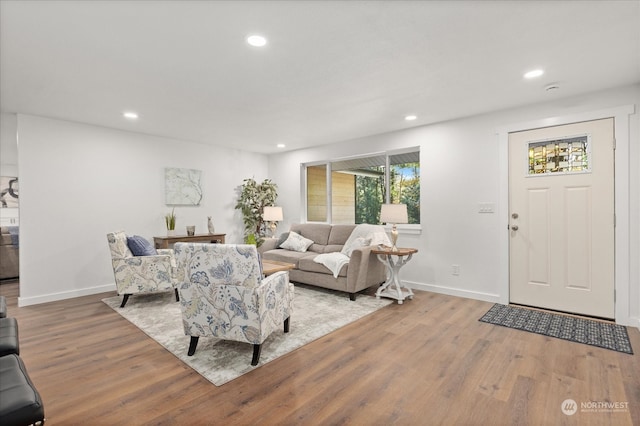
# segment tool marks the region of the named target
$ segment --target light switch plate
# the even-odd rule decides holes
[[[482,202],[478,203],[478,212],[481,213],[494,213],[495,211],[495,203],[491,202]]]

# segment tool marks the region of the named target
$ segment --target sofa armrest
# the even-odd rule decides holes
[[[370,252],[376,247],[370,246],[354,249],[351,255],[348,269],[347,284],[347,292],[356,292],[374,285],[382,283],[386,278],[386,272],[384,264],[380,262],[377,256]]]
[[[118,257],[113,257],[112,259],[114,264],[117,263],[123,265],[133,266],[148,265],[153,265],[151,264],[160,265],[171,266],[171,255],[158,255],[146,256]]]
[[[157,249],[158,256],[159,255],[168,255],[170,258],[170,263],[172,267],[173,271],[174,269],[174,272],[177,266],[174,251],[173,249]]]
[[[173,284],[171,259],[169,255],[157,255],[153,256],[113,257],[112,262],[118,294],[135,293],[146,291],[158,291],[172,288]]]

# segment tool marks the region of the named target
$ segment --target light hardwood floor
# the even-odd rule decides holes
[[[218,388],[210,383],[100,301],[113,292],[27,307],[17,308],[18,283],[0,283],[0,294],[7,296],[9,315],[18,318],[22,358],[44,401],[47,425],[103,424],[108,425],[174,424],[179,425],[248,425],[252,424],[279,425],[455,425],[549,425],[553,424],[582,425],[640,425],[640,333],[637,328],[628,328],[635,356],[486,324],[477,321],[493,304],[426,292],[416,292],[415,299],[402,305],[393,304]],[[581,403],[618,402],[629,405],[624,412],[581,412]],[[578,405],[578,412],[570,417],[561,412],[561,402],[572,398]],[[295,313],[290,324],[295,328]]]

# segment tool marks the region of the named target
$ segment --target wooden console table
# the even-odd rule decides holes
[[[192,236],[184,235],[179,235],[159,237],[154,237],[155,249],[167,249],[177,242],[200,243],[216,243],[225,244],[225,234],[197,234]]]

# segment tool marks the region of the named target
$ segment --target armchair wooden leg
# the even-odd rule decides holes
[[[123,297],[122,304],[121,302],[120,308],[123,308],[127,302],[131,294],[124,294]]]
[[[356,299],[356,293],[351,293],[350,292],[349,297],[351,301],[355,301]]]
[[[195,352],[198,343],[199,337],[197,336],[191,336],[190,343],[188,351],[188,356],[192,356]]]
[[[178,290],[177,288],[174,288],[176,301],[179,302],[180,300]]]
[[[253,357],[251,363],[252,366],[254,366],[258,364],[261,352],[261,344],[254,344],[253,347]]]
[[[290,317],[287,317],[284,322],[284,333],[288,333],[289,332],[290,324]]]

